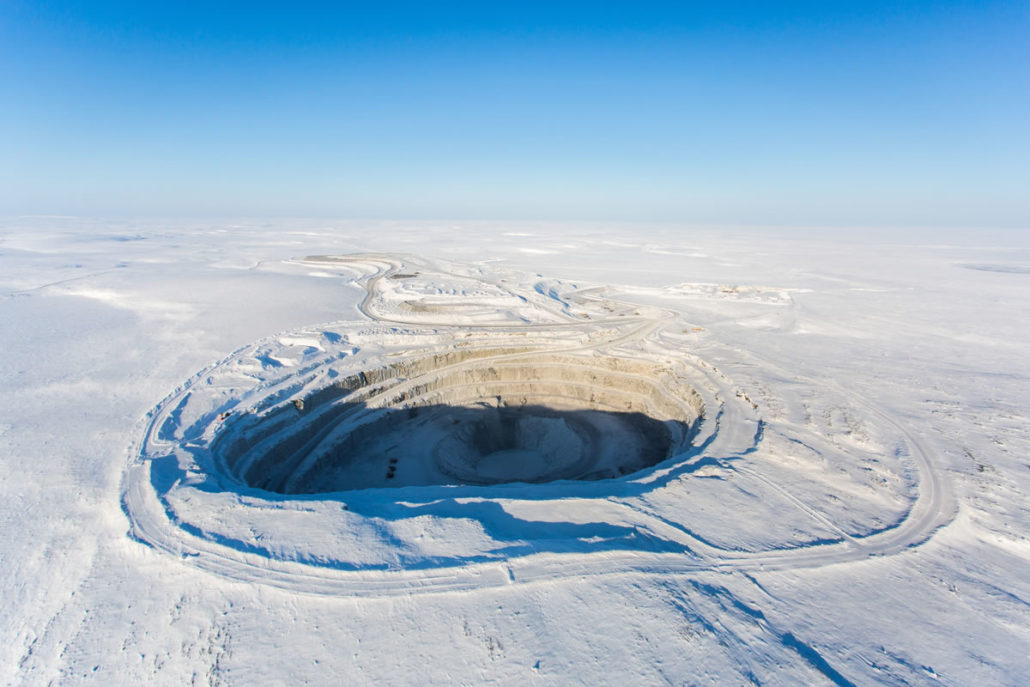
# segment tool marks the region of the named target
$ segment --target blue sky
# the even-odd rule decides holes
[[[0,214],[215,216],[312,216],[477,219],[567,219],[721,224],[1030,226],[1030,2],[933,2],[489,3],[35,2],[4,0],[0,10]]]

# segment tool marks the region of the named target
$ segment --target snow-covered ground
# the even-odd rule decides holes
[[[1030,344],[1030,237],[1020,232],[872,231],[358,222],[93,221],[65,218],[17,218],[0,223],[0,467],[1,682],[16,684],[1026,684],[1030,679]]]

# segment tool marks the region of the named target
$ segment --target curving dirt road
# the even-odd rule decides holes
[[[941,470],[919,438],[870,401],[824,380],[809,379],[808,383],[828,385],[871,418],[904,438],[917,492],[904,516],[868,536],[857,536],[782,487],[746,460],[736,460],[731,468],[762,483],[839,537],[836,541],[756,551],[737,551],[721,548],[696,536],[685,523],[631,499],[605,499],[655,531],[671,531],[680,547],[677,551],[607,550],[532,553],[502,559],[406,569],[346,569],[281,559],[263,552],[232,546],[198,528],[186,527],[168,502],[168,494],[182,483],[163,484],[152,457],[173,453],[178,442],[166,438],[188,396],[213,372],[237,360],[244,348],[195,376],[165,400],[140,424],[140,441],[132,447],[123,485],[122,501],[133,538],[202,569],[237,580],[272,585],[300,593],[369,596],[467,590],[514,584],[530,584],[571,577],[639,573],[666,575],[710,570],[731,571],[778,570],[845,564],[906,551],[926,541],[955,515],[955,501]],[[569,337],[559,338],[548,353],[606,353],[646,341],[665,327],[682,326],[677,312],[664,310],[645,315],[632,305],[609,301],[597,290],[576,293],[575,309],[594,311],[570,316],[572,300],[567,294],[518,293],[496,280],[483,282],[559,322],[476,322],[475,330],[516,333],[581,330],[586,342],[569,342]],[[682,457],[685,463],[745,455],[761,445],[763,425],[760,409],[736,400],[734,382],[715,371],[694,366],[707,385],[705,443]],[[385,255],[307,258],[343,267],[374,268],[360,280],[365,292],[358,309],[371,323],[426,327],[428,317],[409,317],[389,309],[382,290],[400,274],[432,272],[435,278],[469,280],[471,275],[454,273],[424,261]],[[452,373],[484,361],[503,363],[529,359],[540,350],[525,352],[499,352],[436,369],[433,374]],[[397,379],[368,397],[370,402],[411,390],[425,378]],[[462,324],[441,307],[435,325],[446,328]],[[467,301],[456,296],[455,307]]]

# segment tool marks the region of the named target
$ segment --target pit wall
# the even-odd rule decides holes
[[[597,409],[644,414],[673,426],[688,428],[676,445],[685,448],[705,411],[700,395],[671,370],[644,360],[606,355],[551,354],[528,348],[480,348],[442,352],[352,374],[299,398],[276,398],[273,406],[258,401],[250,411],[228,418],[211,443],[211,454],[220,471],[241,484],[266,489],[282,483],[330,435],[346,423],[351,432],[379,417],[384,410],[432,405],[469,405],[480,403],[511,405],[545,405],[569,410]]]

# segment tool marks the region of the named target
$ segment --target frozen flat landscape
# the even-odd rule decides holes
[[[1022,232],[730,229],[574,224],[279,221],[92,221],[58,216],[4,219],[0,228],[1,292],[0,418],[0,682],[7,684],[515,684],[1022,685],[1030,678],[1030,236]]]

